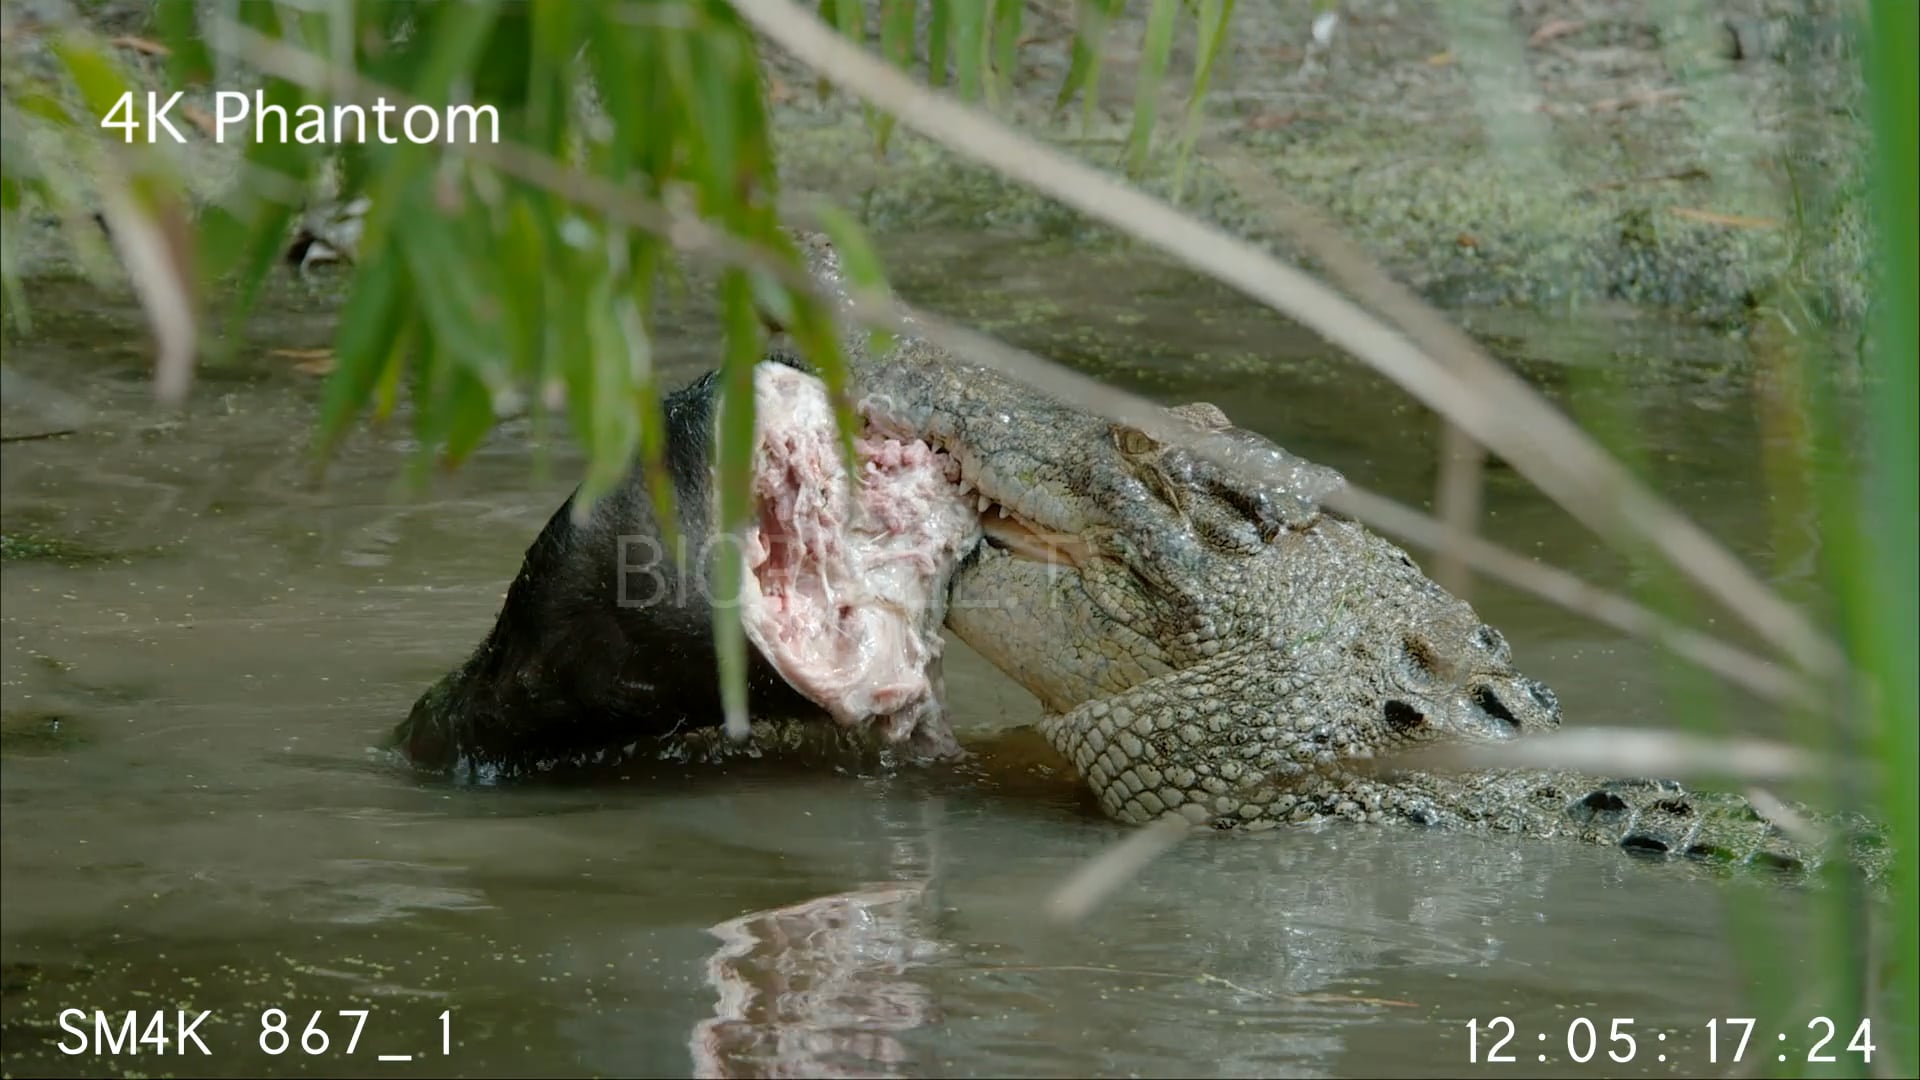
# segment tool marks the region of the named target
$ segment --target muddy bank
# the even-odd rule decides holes
[[[1291,252],[1207,156],[1221,146],[1324,214],[1426,297],[1449,308],[1501,306],[1563,311],[1619,302],[1717,326],[1740,326],[1766,306],[1856,326],[1866,310],[1867,239],[1858,58],[1841,3],[1743,0],[1717,5],[1642,4],[1621,0],[1522,0],[1510,5],[1419,5],[1389,0],[1346,0],[1326,45],[1314,45],[1312,0],[1240,7],[1203,113],[1200,150],[1187,172],[1182,202],[1199,216]],[[811,75],[773,54],[771,87],[783,173],[789,192],[828,194],[883,233],[966,230],[1052,236],[1092,248],[1121,246],[1114,233],[903,130],[879,156],[856,103],[841,93],[817,94]],[[1112,27],[1096,108],[1052,108],[1070,53],[1071,4],[1050,0],[1027,5],[1018,73],[996,111],[1020,127],[1098,165],[1116,168],[1123,155],[1139,59],[1142,5]],[[1161,195],[1173,193],[1179,114],[1193,63],[1193,28],[1180,27],[1157,144],[1141,182]],[[44,220],[10,236],[20,265],[31,275],[72,269],[55,229]],[[232,182],[234,149],[199,140],[183,158],[183,172],[203,197]],[[142,3],[111,3],[93,9],[104,34],[136,34],[146,22]],[[157,86],[156,60],[131,49],[123,55]]]
[[[1311,0],[1286,0],[1237,11],[1230,51],[1217,67],[1183,204],[1204,218],[1287,251],[1270,225],[1206,157],[1209,142],[1256,164],[1291,196],[1320,210],[1427,298],[1452,308],[1495,305],[1566,309],[1603,301],[1658,308],[1713,325],[1740,325],[1761,305],[1811,305],[1836,323],[1855,324],[1865,312],[1867,253],[1857,55],[1846,24],[1833,4],[1646,5],[1608,0],[1524,1],[1483,16],[1466,5],[1418,5],[1382,0],[1348,0],[1328,46],[1311,48]],[[1111,231],[908,133],[897,134],[885,159],[876,157],[858,112],[837,95],[822,103],[807,83],[776,85],[788,185],[833,194],[887,233],[924,228],[1038,231],[1096,245],[1119,242]],[[1001,113],[1085,160],[1117,169],[1124,154],[1141,33],[1137,20],[1116,26],[1094,121],[1087,125],[1078,102],[1055,114],[1051,96],[1065,74],[1069,24],[1032,10],[1018,96]],[[1143,184],[1163,195],[1174,189],[1176,126],[1165,122]],[[1183,86],[1191,70],[1191,29],[1184,29],[1169,80]]]

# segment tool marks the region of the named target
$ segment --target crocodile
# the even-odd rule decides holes
[[[1387,759],[1430,744],[1503,742],[1560,728],[1563,710],[1552,689],[1517,670],[1507,638],[1425,574],[1406,551],[1322,503],[1346,481],[1336,470],[1302,460],[1205,402],[1166,408],[1161,436],[1085,411],[909,334],[884,355],[869,355],[864,335],[845,336],[868,424],[896,438],[922,440],[959,463],[963,490],[980,493],[985,537],[953,574],[945,627],[1039,699],[1038,731],[1084,777],[1107,816],[1136,825],[1175,815],[1203,828],[1255,831],[1325,819],[1482,829],[1610,844],[1640,856],[1807,870],[1826,856],[1802,826],[1812,821],[1845,837],[1854,863],[1870,871],[1884,863],[1877,831],[1858,818],[1790,808],[1795,818],[1777,822],[1735,793],[1687,789],[1673,780],[1593,776],[1565,770],[1489,770],[1462,774],[1393,767]],[[812,274],[847,305],[847,282],[830,243],[813,236],[802,241]]]
[[[878,354],[849,316],[842,334],[869,471],[895,469],[894,489],[919,491],[916,513],[880,512],[882,547],[933,519],[946,524],[887,552],[921,568],[899,596],[839,593],[863,572],[822,566],[813,538],[802,543],[804,590],[762,582],[748,596],[781,596],[753,641],[748,671],[755,717],[824,714],[931,760],[961,753],[944,722],[936,627],[942,624],[1039,700],[1038,731],[1082,776],[1107,816],[1135,825],[1174,815],[1198,827],[1250,831],[1327,819],[1486,829],[1614,844],[1639,855],[1785,867],[1815,866],[1822,854],[1736,795],[1688,790],[1673,782],[1515,769],[1458,775],[1398,767],[1384,759],[1427,744],[1512,741],[1561,726],[1555,693],[1517,669],[1505,637],[1423,573],[1408,553],[1323,503],[1346,481],[1335,470],[1303,460],[1202,402],[1169,408],[1152,424],[1118,424],[907,332]],[[697,587],[688,603],[633,605],[618,600],[623,538],[660,539],[639,472],[583,516],[569,500],[534,543],[493,630],[472,657],[425,693],[396,734],[414,763],[436,770],[464,763],[507,774],[658,743],[663,751],[713,738],[721,716],[708,604]],[[767,382],[765,373],[807,370],[777,333],[774,364],[761,364],[761,408],[806,398],[809,428],[782,428],[773,442],[807,451],[772,471],[789,479],[761,501],[755,536],[792,534],[793,499],[813,500],[828,534],[852,517],[829,496],[844,486],[830,464],[831,418],[817,380]],[[667,444],[684,536],[709,529],[715,380],[710,377],[669,398]],[[812,643],[850,633],[843,659],[887,651],[888,693],[842,677]],[[815,279],[846,309],[853,304],[837,254],[823,237],[802,234],[797,242]],[[756,575],[793,566],[754,543]],[[676,595],[698,569],[669,572]],[[784,618],[799,603],[805,624]]]

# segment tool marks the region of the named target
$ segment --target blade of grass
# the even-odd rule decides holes
[[[1127,175],[1136,179],[1144,173],[1156,119],[1159,94],[1171,53],[1181,0],[1152,0],[1143,41],[1140,67],[1137,75],[1133,122],[1126,146],[1125,163]]]
[[[1878,300],[1873,306],[1874,346],[1867,363],[1877,385],[1868,402],[1867,419],[1872,465],[1866,501],[1873,520],[1865,544],[1871,571],[1855,575],[1846,606],[1851,635],[1878,694],[1870,706],[1876,717],[1881,806],[1897,853],[1894,874],[1895,911],[1920,911],[1920,776],[1920,689],[1913,662],[1920,649],[1920,423],[1920,327],[1913,298],[1920,292],[1920,154],[1920,94],[1916,91],[1913,42],[1920,37],[1920,8],[1903,0],[1876,0],[1871,7],[1865,60],[1873,141],[1871,184],[1876,217]],[[1899,918],[1894,929],[1897,961],[1892,989],[1902,1016],[1911,1018],[1920,1006],[1920,928],[1912,918]],[[1891,1067],[1896,1074],[1920,1068],[1920,1048],[1914,1025],[1898,1025]]]
[[[1076,94],[1083,94],[1082,134],[1089,133],[1097,101],[1098,82],[1105,50],[1104,39],[1113,16],[1117,12],[1119,0],[1081,0],[1076,6],[1076,26],[1070,54],[1069,68],[1054,102],[1054,111],[1065,108]]]
[[[656,370],[652,362],[651,333],[635,294],[649,294],[654,286],[657,256],[646,258],[627,295],[620,299],[616,318],[631,359],[635,413],[639,417],[640,457],[661,539],[680,564],[685,553],[680,534],[675,494],[667,461],[666,420]]]
[[[880,16],[881,24],[881,53],[892,63],[903,71],[908,69],[912,61],[915,29],[916,5],[913,0],[882,0]],[[876,121],[876,149],[879,154],[884,155],[897,122],[890,112],[882,111]]]
[[[743,532],[751,516],[751,467],[755,436],[755,369],[761,357],[761,326],[754,309],[751,284],[744,271],[730,270],[723,275],[721,287],[722,317],[726,335],[719,431],[718,477],[720,509],[712,572],[715,583],[713,613],[716,654],[719,660],[725,728],[730,740],[743,742],[749,734],[746,640],[742,618],[745,567]]]
[[[862,45],[866,43],[865,10],[864,0],[846,0],[831,7],[832,15],[830,20],[849,41]],[[877,147],[882,142],[881,116],[872,102],[862,99],[860,103],[863,119],[873,136]],[[822,18],[828,17],[828,5],[822,4]],[[882,29],[884,34],[885,16],[883,12],[882,19]]]
[[[1004,100],[1011,94],[1017,72],[1025,0],[990,0],[993,4],[992,23],[992,49],[994,58],[992,76],[989,82],[990,96],[997,100]]]
[[[801,305],[792,333],[819,369],[836,416],[842,460],[850,484],[857,485],[863,475],[854,442],[862,427],[850,394],[850,376],[840,343],[838,329],[823,306],[810,303]],[[822,226],[841,253],[849,277],[862,284],[884,284],[879,264],[864,233],[853,219],[836,208],[823,204],[815,208]],[[891,347],[891,336],[877,329],[869,335],[869,349],[879,356]]]
[[[33,328],[29,303],[20,282],[16,251],[8,223],[15,221],[20,211],[23,189],[29,186],[18,181],[11,174],[0,174],[0,298],[4,299],[6,322],[23,334],[30,334]],[[5,160],[18,162],[26,150],[9,145],[4,150]]]
[[[951,77],[950,64],[951,43],[955,28],[952,0],[931,0],[929,7],[927,59],[929,85],[940,88],[948,85]]]
[[[1198,29],[1200,48],[1186,112],[1173,175],[1171,202],[1177,206],[1181,204],[1191,155],[1201,127],[1205,101],[1214,67],[1226,38],[1226,32],[1232,16],[1235,0],[1199,0]]]
[[[154,6],[154,22],[164,44],[168,47],[167,68],[170,81],[177,86],[203,84],[213,77],[212,55],[198,27],[194,0],[157,0]]]
[[[451,376],[452,388],[447,397],[445,428],[440,435],[442,467],[452,469],[463,463],[494,426],[495,418],[493,409],[494,395],[487,385],[470,369],[457,367]]]
[[[990,0],[950,0],[954,25],[953,39],[958,77],[956,89],[960,99],[969,102],[978,100],[982,92],[982,71],[985,61]]]
[[[638,444],[638,419],[630,406],[634,396],[630,347],[616,319],[615,282],[609,277],[601,276],[590,289],[585,315],[589,348],[583,394],[570,395],[569,403],[579,432],[590,453],[586,474],[575,498],[573,511],[575,522],[584,522],[593,505],[623,481]]]

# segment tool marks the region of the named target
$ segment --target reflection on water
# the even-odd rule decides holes
[[[558,450],[545,477],[529,466],[527,425],[508,425],[467,465],[416,497],[395,484],[410,446],[403,424],[352,439],[320,487],[307,483],[305,451],[318,386],[265,349],[322,344],[328,316],[283,302],[243,360],[207,374],[186,417],[153,411],[133,306],[51,288],[37,297],[45,337],[7,345],[6,433],[76,426],[73,436],[9,445],[0,463],[6,532],[66,541],[57,558],[7,561],[1,614],[0,1049],[7,1074],[187,1073],[843,1075],[1145,1074],[1338,1075],[1467,1071],[1466,1021],[1508,1015],[1526,1032],[1548,1031],[1546,1072],[1591,1073],[1566,1061],[1563,1032],[1575,1013],[1668,1030],[1667,1061],[1638,1060],[1637,1070],[1689,1074],[1704,1067],[1703,1024],[1741,1001],[1719,911],[1729,883],[1580,846],[1337,826],[1187,840],[1077,928],[1046,924],[1043,898],[1068,872],[1119,836],[1043,751],[948,768],[893,771],[869,761],[640,762],[601,782],[470,788],[415,777],[375,747],[420,690],[480,640],[527,545],[577,474],[578,457]],[[1152,270],[1089,276],[1043,252],[979,255],[975,273],[999,289],[1044,281],[1059,315],[1036,306],[1024,338],[1172,401],[1208,397],[1297,450],[1407,498],[1430,487],[1430,424],[1414,409],[1271,320]],[[1717,374],[1727,346],[1663,334],[1707,374],[1638,398],[1661,486],[1764,567],[1766,533],[1746,407]],[[1663,723],[1666,703],[1647,651],[1545,605],[1489,587],[1475,601],[1513,642],[1525,668],[1557,687],[1571,722]],[[202,1009],[210,1058],[98,1060],[59,1052],[63,1010]],[[1620,566],[1509,474],[1494,472],[1488,522],[1506,543],[1614,581]],[[958,729],[975,737],[1032,718],[1031,699],[956,644],[946,671]],[[274,1008],[330,1034],[325,1052],[262,1052],[262,1014]],[[1546,323],[1515,333],[1515,350],[1576,368],[1578,329]],[[662,347],[680,377],[706,362],[697,319]],[[923,261],[902,266],[907,285],[936,281],[952,252],[923,237]],[[1791,921],[1799,898],[1764,889],[1763,915]],[[1069,311],[1109,309],[1124,319],[1073,331]],[[1800,978],[1802,956],[1783,945],[1771,977]],[[348,1009],[369,1012],[352,1054]]]
[[[920,928],[927,884],[922,881],[875,885],[727,920],[711,929],[723,943],[708,962],[708,978],[718,995],[714,1016],[696,1025],[689,1047],[698,1077],[801,1076],[901,1076],[911,1057],[894,1033],[918,1028],[937,1018],[929,989],[905,976],[939,953],[941,946]]]

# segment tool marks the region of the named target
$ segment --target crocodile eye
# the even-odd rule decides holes
[[[1138,429],[1129,427],[1117,427],[1115,431],[1116,444],[1123,453],[1136,456],[1150,453],[1159,446],[1155,439]]]
[[[1438,672],[1437,659],[1431,647],[1424,640],[1414,637],[1406,637],[1402,644],[1402,656],[1405,663],[1411,671],[1429,678],[1437,676]]]

